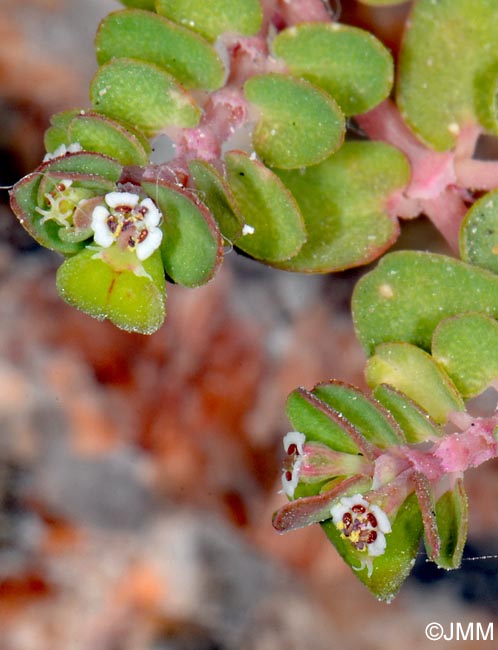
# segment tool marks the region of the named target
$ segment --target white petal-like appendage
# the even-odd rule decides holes
[[[153,201],[149,198],[146,198],[139,204],[147,209],[147,213],[144,220],[146,224],[149,229],[158,226],[162,218],[162,214],[157,207]]]
[[[150,231],[144,241],[138,244],[135,249],[138,259],[142,261],[146,259],[152,255],[155,250],[159,248],[162,240],[162,232],[159,228],[155,228]]]
[[[284,448],[286,453],[288,452],[289,448],[292,444],[296,445],[297,450],[300,455],[304,454],[303,453],[303,446],[306,440],[305,434],[296,431],[292,431],[287,433],[284,437],[283,442]]]
[[[105,201],[111,208],[115,208],[119,206],[126,206],[132,209],[138,204],[139,198],[137,194],[126,192],[111,192],[105,195]]]
[[[100,205],[95,207],[92,213],[91,227],[94,232],[94,239],[95,243],[104,248],[110,247],[114,243],[114,238],[107,224],[107,219],[110,213],[104,206]]]

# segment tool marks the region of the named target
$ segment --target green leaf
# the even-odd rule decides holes
[[[248,100],[260,109],[262,115],[253,132],[253,144],[256,151],[265,164],[284,169],[296,169],[320,162],[339,148],[343,141],[345,129],[344,117],[334,100],[323,91],[303,80],[295,79],[288,75],[272,73],[251,77],[244,85],[245,94]]]
[[[320,442],[337,451],[355,454],[360,453],[360,448],[352,439],[345,430],[339,414],[317,397],[304,389],[300,388],[292,392],[288,398],[286,408],[287,415],[294,429],[304,434],[307,441]]]
[[[492,133],[497,134],[498,130],[498,63],[495,62],[484,70],[480,71],[476,78],[476,95],[475,99],[477,116],[480,123],[484,128]]]
[[[366,353],[370,355],[379,343],[394,341],[406,341],[429,351],[433,331],[441,320],[468,311],[478,311],[498,318],[498,277],[492,273],[446,256],[414,251],[403,251],[385,255],[374,270],[364,276],[356,285],[352,300],[353,317],[357,335]]]
[[[297,253],[307,238],[301,214],[292,195],[275,174],[258,161],[252,159],[246,152],[230,151],[225,156],[228,184],[233,195],[237,206],[248,226],[254,230],[242,236],[234,242],[236,246],[255,258],[270,263],[286,259]]]
[[[222,239],[214,219],[205,206],[196,199],[193,194],[188,194],[173,186],[160,182],[143,182],[142,187],[158,205],[163,215],[161,252],[165,271],[173,281],[188,287],[195,287],[206,283],[212,278],[222,261]]]
[[[483,314],[473,313],[467,313],[443,320],[434,331],[432,342],[432,355],[445,370],[455,384],[460,393],[466,398],[474,397],[484,391],[492,381],[498,378],[498,323],[493,319]]]
[[[76,115],[80,113],[80,109],[72,109],[54,114],[50,119],[51,126],[47,129],[44,135],[44,144],[47,152],[54,152],[61,144],[68,145],[70,144],[67,132],[70,123]]]
[[[52,159],[38,167],[34,173],[38,173],[42,174],[54,171],[71,172],[99,176],[111,181],[117,183],[121,175],[123,168],[119,162],[102,154],[89,152],[79,152],[68,154]]]
[[[377,347],[374,355],[368,361],[366,368],[366,379],[370,387],[374,388],[380,384],[388,384],[405,394],[424,409],[439,424],[446,423],[449,412],[465,410],[462,398],[448,376],[437,364],[431,356],[419,348],[408,343],[399,342],[382,344]]]
[[[247,36],[256,34],[261,27],[263,15],[260,0],[239,0],[235,2],[231,0],[156,0],[156,11],[160,14],[199,33],[209,40],[214,41],[225,32],[237,32]]]
[[[155,0],[119,0],[122,4],[128,7],[133,7],[150,10],[150,11],[154,11],[155,7]]]
[[[469,262],[498,273],[498,189],[486,194],[474,203],[467,213],[461,226],[460,235],[460,252],[463,260]]]
[[[486,81],[486,71],[490,66],[494,66],[498,57],[498,43],[496,36],[498,29],[498,14],[495,0],[481,0],[477,6],[475,0],[419,0],[414,4],[403,40],[399,65],[398,102],[404,118],[417,135],[427,144],[438,150],[446,150],[453,146],[460,129],[478,122],[476,100],[482,92],[489,93],[489,85]]]
[[[360,29],[336,23],[320,23],[306,23],[288,28],[277,35],[272,44],[274,54],[285,61],[292,73],[313,83],[328,92],[337,102],[346,115],[353,115],[366,112],[388,97],[392,88],[394,71],[392,56],[382,43],[370,33]]]
[[[209,90],[215,90],[223,85],[225,74],[224,66],[214,47],[189,29],[180,26],[154,13],[138,10],[122,10],[109,15],[100,23],[95,42],[98,63],[101,65],[114,58],[125,57],[136,59],[154,64],[170,73],[186,88],[203,88]]]
[[[388,215],[387,206],[390,195],[408,182],[410,174],[409,166],[405,158],[397,149],[380,142],[346,142],[339,151],[320,164],[303,170],[289,171],[277,170],[276,172],[295,197],[303,215],[308,236],[308,240],[299,253],[287,262],[279,263],[277,267],[292,271],[322,273],[341,270],[369,262],[381,255],[396,239],[399,233],[398,221]]]
[[[57,288],[61,296],[67,303],[100,320],[108,319],[121,329],[144,334],[152,334],[162,325],[165,315],[165,281],[160,255],[158,251],[142,263],[147,275],[135,275],[132,270],[114,268],[96,256],[95,250],[85,249],[78,254],[65,261],[57,271]]]
[[[422,518],[416,497],[413,493],[405,501],[399,509],[396,517],[392,525],[392,532],[386,535],[386,550],[382,555],[372,558],[373,571],[369,577],[367,567],[360,570],[361,562],[365,558],[364,554],[356,550],[348,540],[343,538],[331,519],[321,524],[322,528],[329,539],[349,566],[353,569],[354,573],[379,600],[391,601],[411,571],[419,546],[423,531]]]
[[[436,504],[436,521],[441,544],[439,555],[433,559],[441,569],[454,569],[460,566],[467,535],[468,517],[468,503],[462,479],[457,479],[454,486],[446,491],[438,500]]]
[[[442,436],[443,432],[436,424],[428,413],[412,400],[402,393],[387,384],[378,384],[373,391],[373,394],[376,399],[383,404],[395,419],[403,431],[408,443],[412,444],[416,444],[430,440],[435,440]]]
[[[74,111],[64,126],[51,126],[45,134],[45,145],[48,151],[53,151],[62,144],[79,143],[84,150],[101,153],[114,158],[124,165],[147,165],[150,147],[146,138],[132,127],[123,124],[100,114],[89,111]]]
[[[92,105],[95,109],[112,118],[132,123],[148,136],[152,136],[167,126],[194,127],[199,123],[200,111],[194,101],[175,80],[172,76],[154,64],[127,58],[112,59],[99,69],[91,82],[90,93]]]
[[[380,403],[376,403],[365,395],[358,388],[336,381],[318,384],[312,391],[314,395],[333,408],[345,418],[371,443],[381,448],[385,448],[405,442],[403,434],[395,420],[383,408]]]
[[[213,165],[203,160],[193,160],[189,162],[189,170],[193,178],[196,187],[199,191],[201,199],[207,206],[213,215],[224,237],[230,242],[232,242],[241,236],[244,223],[229,187],[223,176],[219,173]]]
[[[84,245],[83,240],[69,240],[63,236],[64,228],[53,219],[42,222],[44,215],[36,209],[48,210],[49,205],[45,198],[45,194],[53,190],[56,185],[64,179],[71,180],[73,189],[80,190],[80,199],[94,196],[103,195],[115,189],[115,183],[105,178],[89,174],[82,174],[74,172],[64,172],[52,171],[54,166],[44,165],[34,172],[28,175],[16,184],[11,192],[11,208],[25,229],[40,245],[65,255],[71,255],[77,253]],[[82,239],[86,239],[91,235],[87,235]],[[47,169],[42,173],[40,169]]]

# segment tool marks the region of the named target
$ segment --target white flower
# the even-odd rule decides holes
[[[45,155],[42,162],[46,162],[55,158],[63,156],[69,153],[74,153],[79,152],[83,150],[82,146],[77,142],[75,142],[66,147],[66,145],[62,144],[51,153],[50,152]]]
[[[290,455],[294,455],[295,459],[291,469],[284,469],[281,477],[283,492],[290,497],[294,497],[294,493],[299,481],[299,473],[303,460],[303,446],[306,440],[304,433],[293,431],[288,433],[284,436],[283,443],[285,452]]]
[[[299,480],[299,473],[303,460],[300,456],[295,461],[293,465],[292,470],[284,470],[281,477],[282,485],[283,492],[290,497],[294,497],[294,492],[298,484]]]
[[[332,521],[341,532],[341,536],[351,542],[356,549],[362,552],[366,551],[370,557],[376,557],[385,553],[386,543],[385,535],[391,532],[390,522],[385,512],[379,506],[369,503],[360,493],[349,497],[343,497],[331,507]]]
[[[139,202],[139,195],[128,192],[110,192],[105,197],[105,205],[96,206],[92,213],[91,227],[94,232],[94,242],[103,248],[108,248],[116,242],[120,242],[122,247],[135,252],[139,260],[143,261],[152,255],[155,250],[159,248],[162,240],[162,231],[159,227],[162,218],[162,214],[151,199],[147,198]]]
[[[72,179],[60,179],[50,191],[44,194],[44,198],[46,202],[46,208],[36,207],[35,211],[42,215],[40,225],[51,219],[64,228],[69,229],[73,227],[73,216],[78,206],[85,200],[93,196],[92,191],[83,187],[74,187]]]

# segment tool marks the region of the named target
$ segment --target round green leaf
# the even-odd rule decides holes
[[[434,331],[432,342],[432,355],[445,370],[463,396],[469,398],[477,395],[484,391],[492,381],[498,378],[498,324],[496,320],[482,314],[472,313],[459,315],[442,321]]]
[[[486,194],[473,204],[467,213],[461,226],[460,235],[460,251],[462,259],[469,262],[498,273],[498,189]]]
[[[134,10],[123,10],[109,15],[102,21],[97,32],[95,43],[98,63],[101,65],[114,58],[127,57],[152,63],[164,69],[178,80],[185,88],[203,88],[209,90],[215,90],[223,84],[225,73],[223,64],[214,47],[189,29],[180,26],[162,17],[148,11]]]
[[[51,127],[45,140],[46,144],[51,143],[54,149],[61,144],[79,143],[84,150],[102,153],[112,157],[124,165],[147,165],[150,148],[147,140],[131,127],[126,127],[122,124],[103,115],[91,112],[79,112],[69,121],[65,130],[60,127]],[[56,144],[56,134],[64,134],[62,138]]]
[[[65,261],[57,271],[57,288],[61,296],[67,303],[100,320],[108,319],[121,329],[144,334],[152,334],[162,325],[165,315],[165,283],[160,254],[158,251],[142,263],[147,275],[136,275],[130,270],[116,270],[97,257],[94,249],[84,249],[83,251]]]
[[[306,233],[300,212],[293,197],[277,176],[257,160],[253,160],[247,153],[236,151],[226,153],[225,160],[228,183],[239,210],[245,220],[247,232],[234,242],[236,246],[257,259],[272,262],[286,259],[296,254],[306,239]]]
[[[75,116],[79,114],[79,109],[72,109],[52,115],[50,122],[51,126],[47,129],[44,135],[44,144],[47,152],[53,152],[62,144],[67,145],[71,144],[68,138],[67,131],[70,123]]]
[[[70,153],[50,160],[40,166],[34,173],[42,173],[55,171],[70,172],[100,176],[115,183],[119,180],[123,169],[122,165],[117,161],[102,154],[89,152],[79,152],[75,153]]]
[[[244,89],[247,99],[259,108],[262,115],[253,132],[253,144],[262,161],[270,166],[286,169],[294,169],[318,163],[335,151],[342,144],[345,130],[344,117],[334,100],[325,93],[307,82],[286,75],[273,73],[251,77],[245,84]]]
[[[155,0],[119,0],[122,4],[128,7],[134,7],[154,11],[155,7]]]
[[[309,238],[297,256],[277,266],[292,271],[322,273],[341,270],[369,262],[376,258],[395,241],[399,233],[398,221],[387,214],[387,203],[391,193],[408,183],[410,172],[406,158],[396,149],[381,142],[346,142],[339,151],[320,164],[300,171],[275,171],[295,196],[304,218]]]
[[[85,150],[103,153],[116,159],[124,165],[137,165],[142,166],[147,164],[150,147],[144,136],[131,127],[126,127],[118,122],[102,115],[88,113],[83,115],[79,114],[70,123],[68,133],[71,142],[79,142]]]
[[[366,371],[366,378],[370,387],[374,388],[381,384],[387,384],[402,392],[419,405],[440,425],[446,422],[449,412],[463,410],[464,406],[462,398],[450,379],[429,354],[417,347],[408,343],[386,343],[378,346],[375,351],[375,355],[368,360]]]
[[[336,23],[320,23],[316,22],[294,26],[280,32],[274,40],[272,46],[274,54],[284,60],[292,73],[313,83],[332,95],[346,115],[353,115],[366,112],[388,97],[393,83],[393,61],[389,52],[380,41],[367,31]]]
[[[477,116],[480,123],[485,129],[495,134],[498,134],[498,63],[493,63],[483,71],[480,71],[476,78],[476,94],[475,99]]]
[[[374,270],[364,276],[355,287],[352,300],[353,317],[357,335],[367,354],[371,354],[378,344],[391,341],[406,341],[429,351],[433,332],[438,323],[445,318],[469,311],[477,311],[498,318],[498,277],[490,272],[446,256],[414,251],[403,251],[386,255]]]
[[[212,278],[222,261],[222,239],[213,217],[204,205],[195,200],[194,196],[181,191],[176,187],[165,184],[144,181],[141,186],[158,205],[163,215],[162,229],[163,233],[161,252],[165,271],[173,281],[188,287],[195,287],[206,283]]]
[[[245,35],[255,35],[261,27],[263,15],[260,0],[213,0],[156,0],[156,11],[160,14],[199,33],[209,40],[214,41],[225,32],[235,32]]]
[[[498,28],[498,16],[496,0],[481,0],[477,3],[473,0],[418,0],[413,6],[411,17],[406,30],[400,55],[398,91],[398,102],[404,118],[418,136],[430,146],[438,150],[445,150],[452,147],[460,130],[464,127],[478,122],[476,99],[480,92],[489,92],[489,85],[485,82],[487,69],[495,64],[498,57],[498,42],[496,35]],[[484,89],[479,88],[484,80]]]
[[[209,163],[203,160],[194,160],[189,163],[189,170],[192,175],[196,187],[199,191],[201,199],[207,206],[213,215],[224,237],[231,242],[241,236],[244,223],[236,205],[228,184],[219,172]]]
[[[193,127],[199,123],[200,111],[194,101],[175,80],[170,74],[153,64],[131,59],[122,58],[109,61],[98,70],[91,83],[90,94],[93,108],[113,118],[134,124],[148,136],[152,136],[166,126]]]

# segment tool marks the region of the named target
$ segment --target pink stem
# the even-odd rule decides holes
[[[422,201],[422,205],[423,211],[445,238],[454,253],[458,253],[459,249],[459,230],[468,208],[462,197],[462,191],[454,186],[446,189],[436,197]]]
[[[458,184],[471,189],[476,189],[489,191],[498,188],[498,162],[494,161],[486,161],[469,158],[459,160],[455,160],[455,168]]]
[[[429,199],[437,197],[447,186],[456,182],[456,178],[453,166],[454,153],[450,152],[436,152],[429,149],[416,139],[404,122],[395,104],[390,100],[386,100],[370,111],[356,117],[357,122],[370,138],[374,140],[381,140],[396,147],[404,153],[408,159],[412,170],[412,177],[409,185],[405,192],[407,197],[415,199]]]
[[[472,467],[476,467],[486,461],[496,457],[498,453],[498,444],[493,432],[497,424],[497,416],[490,418],[475,418],[465,431],[446,436],[438,443],[433,455],[440,460],[442,472],[447,473],[460,472]]]
[[[248,104],[241,90],[231,87],[226,87],[212,95],[206,104],[200,125],[192,129],[184,129],[175,134],[170,134],[176,145],[176,154],[178,158],[188,160],[194,158],[200,158],[208,161],[218,159],[221,155],[221,144],[238,128],[247,120],[248,112]]]

